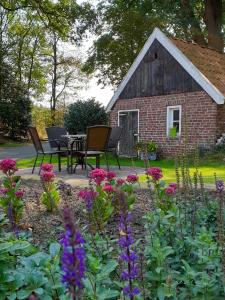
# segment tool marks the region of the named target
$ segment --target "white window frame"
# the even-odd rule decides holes
[[[167,106],[167,126],[166,131],[167,137],[169,137],[169,133],[171,121],[170,118],[170,111],[173,110],[178,109],[179,111],[179,133],[178,131],[177,137],[180,137],[181,133],[181,126],[182,114],[181,105],[177,105],[175,106]]]

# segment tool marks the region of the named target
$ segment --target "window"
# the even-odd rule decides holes
[[[178,106],[168,106],[167,109],[167,136],[171,137],[175,137],[180,136],[181,130],[181,107],[180,105]]]

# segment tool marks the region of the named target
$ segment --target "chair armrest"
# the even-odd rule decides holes
[[[66,142],[62,140],[57,139],[51,140],[48,141],[56,145],[57,148],[60,152],[61,148],[60,150],[61,147],[61,143],[62,145],[63,143],[68,151],[68,147]]]

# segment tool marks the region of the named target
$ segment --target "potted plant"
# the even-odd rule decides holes
[[[141,160],[146,160],[144,159],[152,160],[156,160],[157,156],[156,154],[157,148],[157,144],[153,141],[139,141],[135,146],[136,150],[139,151],[139,156]]]
[[[177,134],[176,127],[173,127],[169,129],[169,137],[172,138],[176,138],[177,136]]]

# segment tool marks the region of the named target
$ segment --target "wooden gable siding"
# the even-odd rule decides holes
[[[120,95],[118,99],[128,99],[140,97],[156,96],[177,93],[190,92],[201,91],[202,89],[196,82],[183,68],[170,54],[156,39],[149,49],[144,58],[136,70]]]

